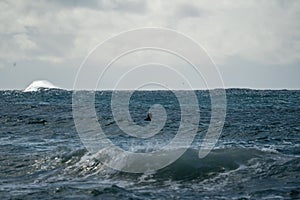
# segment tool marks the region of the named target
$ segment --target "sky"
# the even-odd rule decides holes
[[[214,0],[200,1],[196,0],[186,1],[175,0],[171,1],[155,0],[142,1],[134,0],[130,1],[122,0],[61,1],[57,0],[43,1],[1,0],[0,5],[0,89],[24,89],[32,82],[36,80],[47,80],[62,88],[72,89],[80,65],[92,49],[102,42],[125,31],[147,27],[159,27],[177,31],[191,38],[203,47],[218,68],[225,87],[229,88],[288,89],[300,89],[300,1],[294,0],[265,0],[231,1]],[[124,69],[129,69],[133,67],[131,61],[138,57],[143,62],[149,62],[150,58],[156,57],[156,53],[145,52],[142,56],[131,56],[114,65],[105,78],[108,82],[101,88],[110,87],[121,76]],[[157,66],[149,66],[147,70],[133,76],[142,80],[151,81],[151,77],[156,76],[166,80],[170,84],[176,80],[174,75]],[[177,70],[185,70],[188,79],[195,81],[186,66],[175,58],[170,58],[160,53],[159,57],[166,61]],[[125,88],[130,86],[132,78],[127,77],[128,81],[123,83]],[[104,68],[104,64],[99,59],[97,67]],[[86,77],[86,82],[90,81],[88,76],[93,74],[92,70]],[[161,70],[161,73],[157,73],[156,69]],[[136,38],[139,40],[148,38]]]

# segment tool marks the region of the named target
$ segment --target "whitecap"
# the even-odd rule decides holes
[[[50,82],[46,80],[35,80],[37,81],[33,81],[24,91],[25,92],[30,92],[39,91],[41,89],[62,89],[54,85]]]

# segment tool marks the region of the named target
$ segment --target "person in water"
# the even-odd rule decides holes
[[[145,121],[151,121],[152,119],[152,113],[148,113],[146,119],[145,117]]]

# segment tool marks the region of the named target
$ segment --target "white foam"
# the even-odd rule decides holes
[[[24,91],[25,92],[31,92],[40,90],[41,88],[48,89],[62,89],[54,85],[50,82],[46,80],[35,80],[37,81],[33,81]]]

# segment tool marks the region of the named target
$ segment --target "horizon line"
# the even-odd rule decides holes
[[[54,88],[44,88],[42,89],[57,90],[76,91],[201,91],[216,90],[220,90],[224,89],[225,90],[236,89],[255,90],[296,90],[300,90],[300,88],[260,88],[242,87],[225,87],[223,88],[205,88],[187,89],[116,89],[92,89],[78,89]],[[0,88],[0,91],[23,91],[26,89],[4,89]]]

